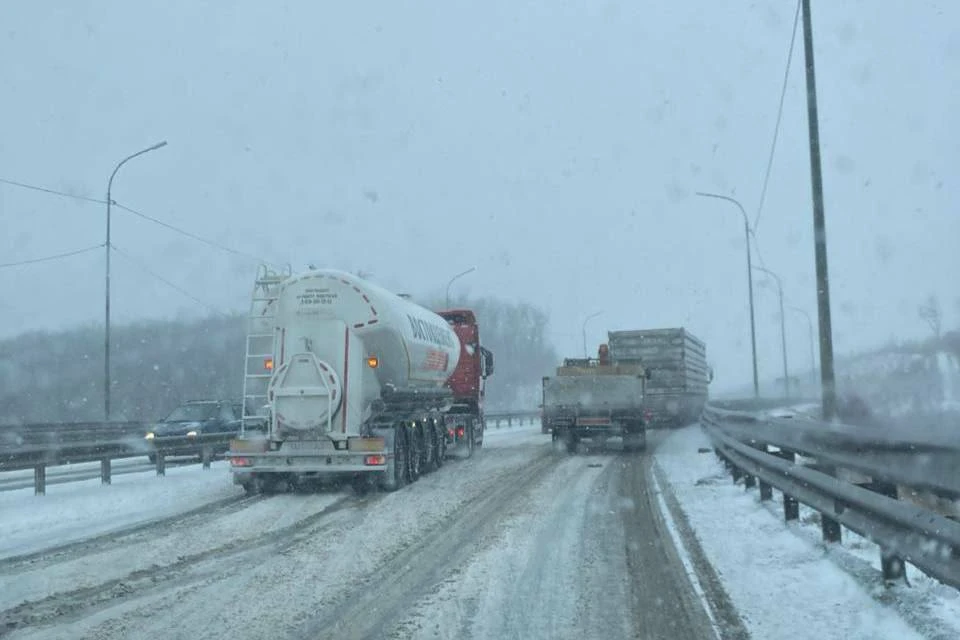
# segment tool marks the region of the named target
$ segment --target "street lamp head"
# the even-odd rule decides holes
[[[159,149],[167,145],[167,141],[164,140],[159,143],[156,144],[144,151],[151,151]]]

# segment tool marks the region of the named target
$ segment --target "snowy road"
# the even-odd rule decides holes
[[[0,541],[12,530],[12,543],[0,547],[0,636],[17,639],[336,638],[444,639],[449,638],[703,639],[788,638],[947,638],[955,628],[912,613],[918,594],[878,596],[839,547],[828,556],[802,529],[785,525],[752,497],[727,481],[698,428],[651,435],[649,453],[594,452],[571,456],[554,450],[548,437],[530,428],[489,431],[485,445],[473,459],[453,461],[398,493],[361,496],[341,491],[248,498],[228,481],[225,470],[179,469],[162,481],[125,479],[110,487],[72,485],[74,493],[117,496],[117,505],[86,502],[106,524],[99,527],[70,512],[58,529],[50,505],[25,495],[20,504],[44,505],[19,528],[0,521]],[[930,586],[922,597],[923,612],[949,605]],[[157,505],[147,521],[133,499],[153,491]],[[183,501],[176,513],[170,496],[180,492]],[[39,533],[32,542],[25,533],[31,528]]]
[[[37,552],[0,561],[0,634],[16,638],[366,638],[537,638],[712,638],[714,625],[685,574],[650,486],[652,457],[607,453],[570,457],[556,451],[536,428],[489,431],[486,446],[471,460],[455,461],[400,492],[357,497],[348,492],[261,498],[221,497],[208,508],[169,518],[155,526],[105,534],[64,545],[52,553]]]

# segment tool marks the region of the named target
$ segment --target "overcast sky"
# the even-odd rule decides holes
[[[682,325],[704,338],[721,387],[749,380],[749,337],[742,222],[735,206],[693,196],[698,189],[736,196],[754,217],[773,131],[796,2],[790,0],[683,2],[520,0],[405,2],[143,2],[4,2],[0,23],[0,176],[102,199],[112,167],[124,156],[164,139],[170,146],[129,162],[114,181],[115,200],[185,230],[272,261],[366,270],[388,288],[420,294],[442,290],[450,276],[475,264],[477,271],[457,282],[454,291],[530,301],[550,311],[557,348],[566,355],[580,353],[582,319],[603,310],[587,327],[591,350],[607,330]],[[930,293],[939,295],[947,325],[960,325],[958,170],[960,166],[960,4],[950,1],[813,1],[823,166],[836,350],[846,352],[926,333],[916,307]],[[139,268],[139,263],[218,310],[244,309],[256,265],[117,210],[112,242],[139,262],[114,255],[114,319],[206,314],[206,309]],[[772,177],[757,233],[763,262],[782,275],[788,303],[816,312],[802,38],[798,35]],[[103,251],[0,272],[0,335],[103,321]],[[0,262],[34,258],[103,243],[105,207],[0,185]],[[779,326],[773,289],[760,289],[757,316],[762,375],[779,372]],[[808,364],[807,328],[801,315],[787,317],[791,360]]]

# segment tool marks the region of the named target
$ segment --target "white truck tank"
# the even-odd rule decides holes
[[[276,365],[269,389],[273,431],[317,431],[335,438],[357,434],[364,420],[370,417],[372,403],[379,398],[385,386],[390,384],[398,390],[435,389],[443,386],[458,364],[460,349],[459,339],[443,318],[414,303],[349,273],[333,270],[315,270],[291,277],[282,284],[277,301],[275,345]]]

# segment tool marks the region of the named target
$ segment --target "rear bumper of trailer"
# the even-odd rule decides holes
[[[269,450],[269,442],[261,440],[251,441],[236,440],[231,443],[231,450],[226,455],[236,482],[240,483],[259,474],[353,475],[386,470],[391,454],[387,453],[384,438],[350,438],[347,448],[336,449],[331,441],[307,442],[283,442],[278,450]]]

